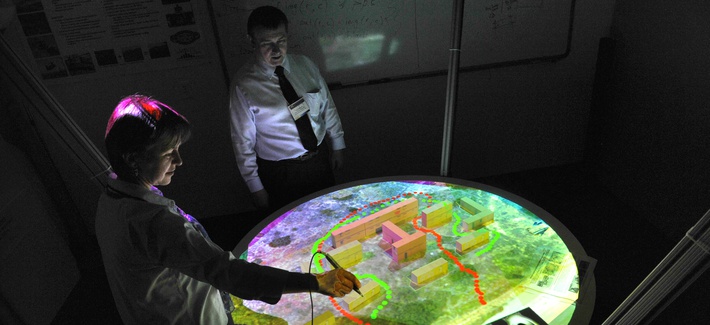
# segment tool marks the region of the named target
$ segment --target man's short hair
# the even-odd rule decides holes
[[[254,37],[253,32],[258,27],[262,27],[268,29],[276,29],[279,25],[283,24],[287,32],[288,30],[288,20],[285,14],[277,8],[272,6],[264,6],[256,8],[252,11],[248,19],[247,28],[248,35],[253,38]]]

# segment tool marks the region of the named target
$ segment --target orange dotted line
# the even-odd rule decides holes
[[[413,220],[414,227],[418,230],[433,234],[437,239],[437,246],[458,265],[461,270],[472,275],[474,278],[474,285],[476,293],[479,295],[479,302],[483,305],[487,304],[483,298],[484,293],[480,290],[478,276],[476,272],[463,266],[453,254],[443,248],[441,236],[437,233],[431,230],[417,226],[416,221],[421,217],[418,217]],[[387,202],[399,199],[403,196],[408,197],[415,195],[424,195],[430,200],[433,198],[430,194],[422,192],[410,192],[373,202],[372,202],[361,207],[353,211],[343,218],[339,220],[338,224],[342,224],[355,215],[365,209]],[[348,319],[360,325],[370,325],[370,323],[366,323],[362,320],[349,313],[342,307],[338,303],[333,297],[328,297],[335,309]],[[321,242],[318,246],[319,251],[322,249],[323,243]]]
[[[465,267],[454,254],[450,252],[443,247],[441,235],[430,229],[425,228],[417,226],[417,221],[422,217],[420,216],[413,219],[412,222],[414,228],[420,231],[434,235],[436,237],[437,245],[442,252],[446,255],[458,266],[460,270],[473,276],[474,280],[474,289],[478,296],[479,302],[483,305],[487,304],[484,298],[484,292],[481,291],[479,283],[479,277],[478,273],[470,269]]]
[[[364,321],[356,317],[349,313],[337,303],[333,297],[328,297],[328,298],[336,309],[337,310],[344,316],[351,320],[352,321],[358,324],[365,325],[369,325],[369,323],[364,324]]]

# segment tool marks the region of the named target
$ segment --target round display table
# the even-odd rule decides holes
[[[313,307],[307,293],[284,295],[279,303],[271,305],[257,301],[238,301],[238,308],[234,315],[254,323],[310,324],[312,316],[316,324],[588,324],[594,302],[594,277],[589,271],[588,258],[579,242],[559,221],[543,210],[522,198],[483,184],[443,177],[415,176],[371,179],[339,185],[298,200],[269,216],[243,238],[234,250],[235,255],[249,261],[294,271],[318,273],[333,267],[321,252],[327,253],[342,267],[352,272],[360,279],[362,296],[353,292],[342,298],[331,298],[317,294],[313,295]]]

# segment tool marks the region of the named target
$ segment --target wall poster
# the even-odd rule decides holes
[[[79,76],[105,77],[120,74],[173,68],[182,65],[193,65],[198,61],[205,61],[207,57],[203,44],[203,34],[196,19],[194,4],[189,0],[103,0],[97,1],[75,0],[28,0],[17,6],[18,20],[40,78],[46,81],[70,79]]]

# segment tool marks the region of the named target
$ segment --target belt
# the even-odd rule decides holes
[[[305,161],[310,159],[316,156],[319,152],[320,151],[316,150],[314,151],[309,151],[297,157],[289,159],[286,160],[290,161]]]

